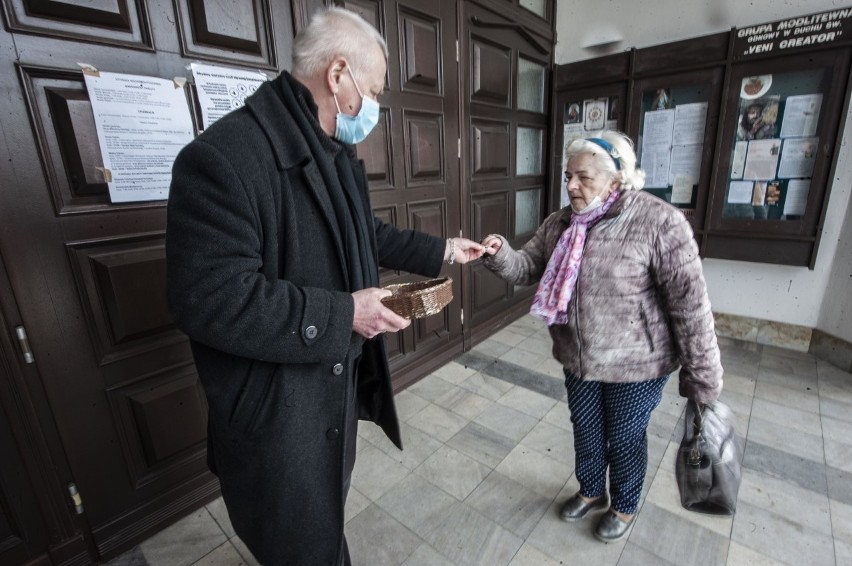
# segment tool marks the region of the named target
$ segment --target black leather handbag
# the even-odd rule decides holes
[[[735,511],[738,491],[741,481],[741,455],[735,437],[735,418],[729,407],[718,400],[705,406],[689,400],[686,410],[686,423],[684,435],[677,454],[675,474],[683,508],[697,512],[718,515],[732,515]]]

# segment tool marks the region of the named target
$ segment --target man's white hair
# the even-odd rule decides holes
[[[324,73],[331,62],[338,57],[343,57],[349,62],[356,77],[366,68],[379,63],[374,57],[375,45],[380,46],[386,60],[389,53],[385,40],[373,26],[356,13],[342,8],[332,7],[317,12],[306,27],[301,30],[294,39],[293,52],[293,65],[292,74],[297,77],[314,77],[319,73]]]

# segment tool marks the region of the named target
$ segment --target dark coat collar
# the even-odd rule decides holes
[[[299,110],[292,107],[295,96],[288,80],[289,74],[284,70],[276,79],[262,84],[254,94],[246,99],[246,107],[254,116],[269,141],[274,153],[278,169],[283,170],[305,162],[312,157],[308,146],[304,143],[293,143],[294,139],[301,139],[300,135],[293,135],[300,130],[292,117],[292,113]],[[276,87],[284,93],[283,97],[276,91]],[[288,97],[292,103],[287,103]]]

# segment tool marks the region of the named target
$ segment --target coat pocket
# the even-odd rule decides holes
[[[642,321],[644,331],[649,344],[650,349],[651,353],[655,351],[655,346],[652,332],[651,331],[647,314],[644,305],[641,301],[639,304],[640,312],[640,317]]]
[[[258,361],[253,361],[249,367],[244,384],[235,402],[229,425],[232,430],[244,435],[250,435],[256,427],[258,416],[262,411],[263,407],[271,401],[269,398],[272,381],[275,374],[276,364],[271,364]]]

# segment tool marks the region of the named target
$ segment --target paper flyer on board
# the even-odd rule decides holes
[[[190,67],[193,75],[202,115],[202,124],[205,129],[217,120],[231,111],[244,105],[246,97],[255,92],[260,85],[268,79],[266,75],[258,71],[249,71],[196,63],[192,63]]]
[[[101,72],[87,65],[81,65],[84,69],[84,77],[92,108],[103,161],[102,174],[108,184],[111,202],[128,202],[167,199],[171,180],[171,169],[176,155],[195,135],[184,89],[178,81],[146,76]]]

